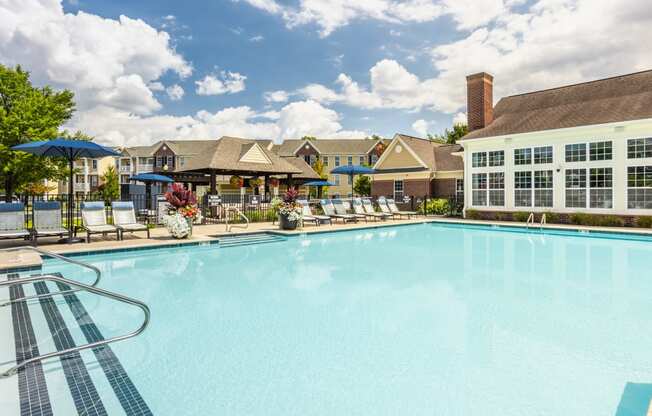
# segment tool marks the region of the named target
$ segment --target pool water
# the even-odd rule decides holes
[[[152,311],[152,323],[142,336],[112,346],[155,415],[562,415],[644,415],[652,395],[652,242],[570,235],[545,235],[472,227],[422,224],[295,237],[283,242],[227,248],[213,246],[166,249],[80,257],[103,269],[102,287],[146,301]],[[140,323],[140,312],[85,294],[79,295],[105,336],[120,334]],[[45,271],[62,271],[66,277],[88,281],[89,276],[57,261],[46,261]]]

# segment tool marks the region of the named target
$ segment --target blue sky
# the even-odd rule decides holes
[[[374,133],[390,137],[396,132],[418,135],[437,133],[465,117],[465,75],[483,70],[495,75],[495,100],[502,96],[652,68],[652,57],[648,50],[652,10],[645,0],[478,0],[466,2],[455,0],[235,0],[189,1],[8,0],[0,6],[0,19],[8,24],[0,27],[0,64],[22,65],[31,71],[34,82],[75,91],[79,109],[66,128],[81,129],[107,145],[145,145],[161,139],[212,138],[227,135],[283,140],[309,134],[322,138],[363,137]]]

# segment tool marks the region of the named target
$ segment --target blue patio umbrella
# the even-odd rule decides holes
[[[336,174],[345,174],[349,175],[352,188],[352,195],[354,195],[353,189],[354,185],[353,176],[356,175],[361,175],[374,174],[375,170],[371,168],[365,166],[359,165],[346,165],[337,167],[330,172]]]
[[[145,207],[147,210],[151,209],[151,183],[171,183],[175,181],[169,177],[163,175],[152,173],[141,173],[131,177],[130,180],[135,181],[144,182],[146,191],[146,203]]]
[[[314,186],[318,188],[318,195],[317,193],[318,198],[321,198],[322,191],[322,187],[327,186],[334,186],[336,185],[332,183],[324,180],[314,180],[316,181],[311,181],[304,183],[304,186]]]
[[[83,240],[78,238],[73,238],[73,209],[74,205],[73,176],[74,169],[73,162],[79,158],[95,158],[109,156],[121,156],[118,152],[90,141],[74,140],[70,140],[62,138],[58,138],[52,140],[31,142],[14,146],[13,145],[12,150],[16,150],[40,156],[66,159],[68,161],[70,170],[69,177],[69,182],[68,209],[67,216],[69,231],[68,238],[60,240],[60,242],[67,243],[81,242]]]

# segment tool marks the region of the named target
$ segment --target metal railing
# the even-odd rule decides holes
[[[76,291],[85,291],[138,307],[143,311],[144,315],[143,323],[135,330],[127,334],[113,337],[58,351],[44,354],[22,361],[4,372],[0,374],[0,378],[5,378],[16,374],[19,369],[29,364],[50,358],[64,355],[83,350],[102,346],[107,344],[124,340],[140,335],[148,326],[150,319],[150,311],[148,306],[144,303],[138,300],[122,295],[89,285],[84,284],[55,275],[41,275],[0,282],[0,287],[9,286],[21,285],[34,282],[45,281],[50,281],[62,283],[72,287],[77,287]],[[48,294],[47,296],[54,296],[69,293],[69,291],[61,291]]]
[[[225,216],[226,232],[231,232],[232,228],[236,228],[247,229],[249,226],[250,221],[249,221],[248,217],[241,212],[239,208],[233,207],[227,207],[225,210]],[[237,213],[239,216],[245,220],[245,224],[244,225],[240,225],[230,224],[228,218],[229,218],[228,213],[229,211],[233,211]]]
[[[98,285],[101,279],[101,272],[99,268],[90,264],[76,260],[32,246],[22,246],[12,248],[0,249],[0,252],[12,252],[24,250],[29,250],[40,254],[46,256],[58,259],[68,263],[80,266],[92,270],[96,276],[94,282],[89,286],[95,287]],[[38,295],[26,296],[12,300],[8,300],[0,301],[0,307],[7,306],[15,302],[43,298],[50,295],[48,294],[45,295]],[[60,292],[62,294],[75,292],[79,290],[69,290]]]
[[[534,225],[535,218],[534,217],[534,213],[530,213],[526,222],[526,228],[529,228],[530,224]]]
[[[540,222],[540,228],[547,224],[546,214],[544,213],[543,212]]]

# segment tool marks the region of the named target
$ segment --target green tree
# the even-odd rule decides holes
[[[468,128],[467,124],[457,123],[453,125],[452,130],[446,129],[443,134],[435,134],[434,136],[428,133],[428,138],[432,141],[450,144],[455,144],[457,141],[468,133]]]
[[[108,202],[119,199],[120,195],[119,182],[119,178],[118,174],[113,166],[109,166],[101,177],[102,184],[98,187],[103,199],[108,203]]]
[[[11,150],[12,146],[33,141],[52,139],[56,137],[60,126],[72,116],[74,110],[73,93],[67,90],[55,91],[48,86],[41,88],[33,87],[29,79],[29,74],[19,66],[13,69],[0,65],[0,184],[4,185],[5,197],[8,202],[13,193],[28,185],[47,179],[61,179],[66,177],[66,163],[62,160],[41,157]]]
[[[312,136],[304,136],[300,139],[304,140],[315,141],[316,139],[316,137]]]
[[[354,190],[356,194],[363,196],[371,196],[371,180],[369,176],[363,175],[359,175],[356,179],[354,183]]]

